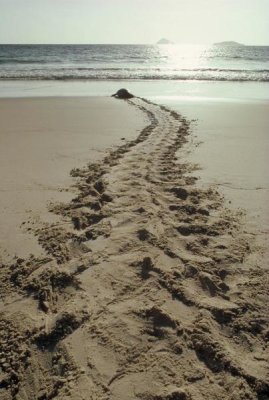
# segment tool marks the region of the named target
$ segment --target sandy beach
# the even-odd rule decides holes
[[[229,193],[221,191],[215,180],[223,171],[223,164],[216,170],[219,155],[215,153],[215,163],[202,162],[210,152],[209,108],[163,105],[141,98],[122,101],[110,98],[71,98],[0,99],[1,141],[0,151],[1,175],[1,227],[0,246],[2,262],[0,272],[1,297],[0,306],[0,398],[4,400],[50,399],[157,400],[267,400],[269,395],[268,344],[269,326],[268,303],[268,272],[260,262],[264,250],[257,245],[258,231],[250,222],[255,214],[255,198],[241,204],[241,197],[229,198]],[[231,113],[231,104],[229,113],[224,107],[216,122],[231,136],[220,135],[224,143],[215,145],[231,149],[229,167],[222,183],[229,182],[236,170],[240,181],[245,179],[252,188],[260,183],[250,179],[235,161],[242,148],[228,144],[235,129],[244,133],[244,125],[236,126],[237,119],[244,118],[252,111],[253,125],[263,133],[267,130],[266,105],[240,106],[225,127],[223,116]],[[263,199],[259,209],[265,231],[267,218],[265,208],[266,157],[261,155],[256,168],[263,173]],[[247,228],[242,213],[237,210],[247,204],[251,229]],[[244,154],[251,156],[255,148],[249,133]],[[199,139],[206,143],[194,150],[199,126],[206,133]]]
[[[108,97],[104,98],[89,97],[45,98],[18,98],[0,99],[0,119],[1,123],[0,146],[0,173],[1,183],[0,212],[0,259],[11,260],[15,255],[22,257],[43,252],[34,234],[33,224],[38,221],[49,222],[58,221],[58,217],[48,212],[49,202],[66,201],[73,198],[72,179],[69,172],[74,168],[82,167],[98,159],[104,155],[104,151],[113,146],[121,144],[125,140],[133,139],[144,126],[145,121],[135,109],[127,106],[124,102],[117,102]]]
[[[203,188],[214,187],[223,195],[227,206],[235,210],[241,209],[245,214],[245,228],[253,234],[264,247],[267,255],[261,260],[265,268],[268,268],[267,261],[269,253],[269,212],[268,208],[269,194],[268,160],[269,144],[268,129],[269,125],[268,108],[268,101],[263,100],[255,101],[247,101],[227,99],[210,99],[206,101],[193,100],[188,102],[177,99],[169,99],[153,98],[157,102],[166,105],[177,112],[181,112],[187,118],[192,121],[193,142],[189,144],[190,161],[199,165],[200,171],[196,173],[200,177],[199,181]]]
[[[229,101],[223,102],[219,100],[211,101],[195,101],[188,102],[172,100],[166,100],[165,104],[176,111],[181,113],[188,119],[193,121],[192,130],[197,139],[198,146],[191,150],[191,160],[201,167],[199,174],[202,183],[218,188],[230,202],[230,206],[241,207],[246,210],[250,219],[262,230],[268,231],[269,223],[268,201],[269,197],[268,157],[269,147],[268,127],[269,119],[267,113],[269,103],[265,101],[253,102],[233,102]]]

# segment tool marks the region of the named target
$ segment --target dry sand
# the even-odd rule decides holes
[[[214,187],[224,196],[227,206],[233,210],[240,209],[245,213],[244,220],[245,228],[254,235],[265,250],[261,259],[263,266],[268,269],[269,245],[269,173],[269,161],[268,157],[269,151],[269,126],[268,101],[248,101],[225,99],[216,99],[183,101],[178,99],[170,99],[165,101],[165,105],[178,112],[182,112],[185,117],[193,121],[192,130],[194,141],[188,143],[191,162],[199,164],[200,170],[195,174],[200,177],[199,184],[203,187]],[[158,102],[163,101],[158,98]]]
[[[34,222],[38,220],[54,222],[59,219],[48,213],[48,202],[72,200],[73,195],[71,186],[72,182],[70,175],[71,168],[84,166],[91,160],[96,160],[103,156],[105,150],[113,145],[122,143],[121,138],[133,139],[146,123],[136,109],[129,107],[123,102],[117,102],[110,98],[91,97],[85,98],[57,98],[36,98],[0,99],[0,179],[1,183],[0,194],[0,259],[11,260],[16,253],[19,257],[25,257],[31,253],[38,254],[42,251],[36,238],[31,234]]]
[[[83,168],[74,169],[72,173],[76,180],[76,195],[71,202],[54,205],[53,210],[60,220],[58,224],[44,224],[36,227],[39,241],[47,253],[46,258],[33,257],[2,265],[1,272],[0,395],[1,400],[52,399],[80,399],[211,400],[266,400],[269,394],[268,355],[268,275],[253,260],[255,245],[242,226],[240,214],[227,209],[217,191],[210,188],[205,190],[196,184],[194,165],[186,161],[187,143],[190,133],[189,122],[177,113],[141,99],[128,100],[131,109],[139,109],[147,118],[148,124],[136,138],[109,152],[103,158]]]
[[[268,109],[269,103],[264,101],[255,102],[229,101],[192,101],[186,102],[174,100],[166,101],[165,104],[181,113],[190,120],[195,119],[192,130],[200,146],[190,148],[192,162],[198,163],[201,168],[199,173],[202,185],[214,186],[222,192],[233,208],[241,207],[247,211],[248,222],[256,228],[269,233],[269,212],[268,208],[269,198],[269,162],[268,158],[269,150],[269,120]]]

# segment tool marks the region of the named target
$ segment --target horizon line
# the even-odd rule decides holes
[[[269,47],[269,44],[246,44],[234,41],[219,41],[221,42],[203,43],[177,43],[175,42],[167,44],[158,44],[158,42],[152,43],[59,43],[6,43],[0,43],[0,45],[27,45],[31,46],[38,45],[36,46],[47,45],[56,45],[54,46],[61,45],[71,45],[69,46],[76,45],[120,45],[125,46],[123,45],[146,46],[152,46],[156,45],[165,46],[171,46],[176,45],[182,46],[186,45],[201,46],[208,46],[216,44],[219,44],[227,42],[231,42],[238,43],[238,45],[247,46],[252,46]]]

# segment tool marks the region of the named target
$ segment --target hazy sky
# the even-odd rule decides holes
[[[156,43],[160,38],[165,37],[177,43],[199,43],[203,44],[227,40],[233,40],[247,44],[269,44],[269,0],[0,0],[0,43]]]

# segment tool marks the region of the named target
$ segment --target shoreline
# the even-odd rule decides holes
[[[4,316],[0,339],[4,354],[6,345],[11,355],[2,366],[7,396],[15,393],[22,397],[34,392],[37,398],[86,399],[90,393],[93,398],[132,400],[136,398],[144,398],[165,400],[171,398],[191,399],[220,398],[252,399],[265,397],[269,390],[266,345],[268,333],[268,278],[263,270],[254,265],[250,269],[247,261],[254,249],[251,238],[242,228],[239,216],[224,207],[222,197],[214,190],[201,188],[197,185],[195,167],[188,159],[185,147],[190,133],[190,122],[174,111],[145,100],[135,99],[127,103],[147,116],[148,124],[137,137],[128,141],[87,167],[74,169],[72,174],[76,178],[77,196],[67,204],[55,204],[53,210],[66,224],[45,224],[37,233],[48,255],[46,259],[19,259],[11,265],[1,265],[2,298],[1,311]],[[20,339],[16,339],[16,332],[20,332]],[[14,375],[15,362],[17,367],[15,380]]]
[[[235,102],[257,102],[261,101],[269,102],[269,82],[242,82],[200,81],[171,81],[167,80],[161,81],[120,81],[85,81],[81,82],[73,81],[48,81],[44,82],[40,81],[0,81],[0,97],[68,97],[109,96],[117,91],[121,87],[126,87],[133,93],[153,100],[161,94],[163,99],[175,99],[186,101],[200,100],[208,101]]]

